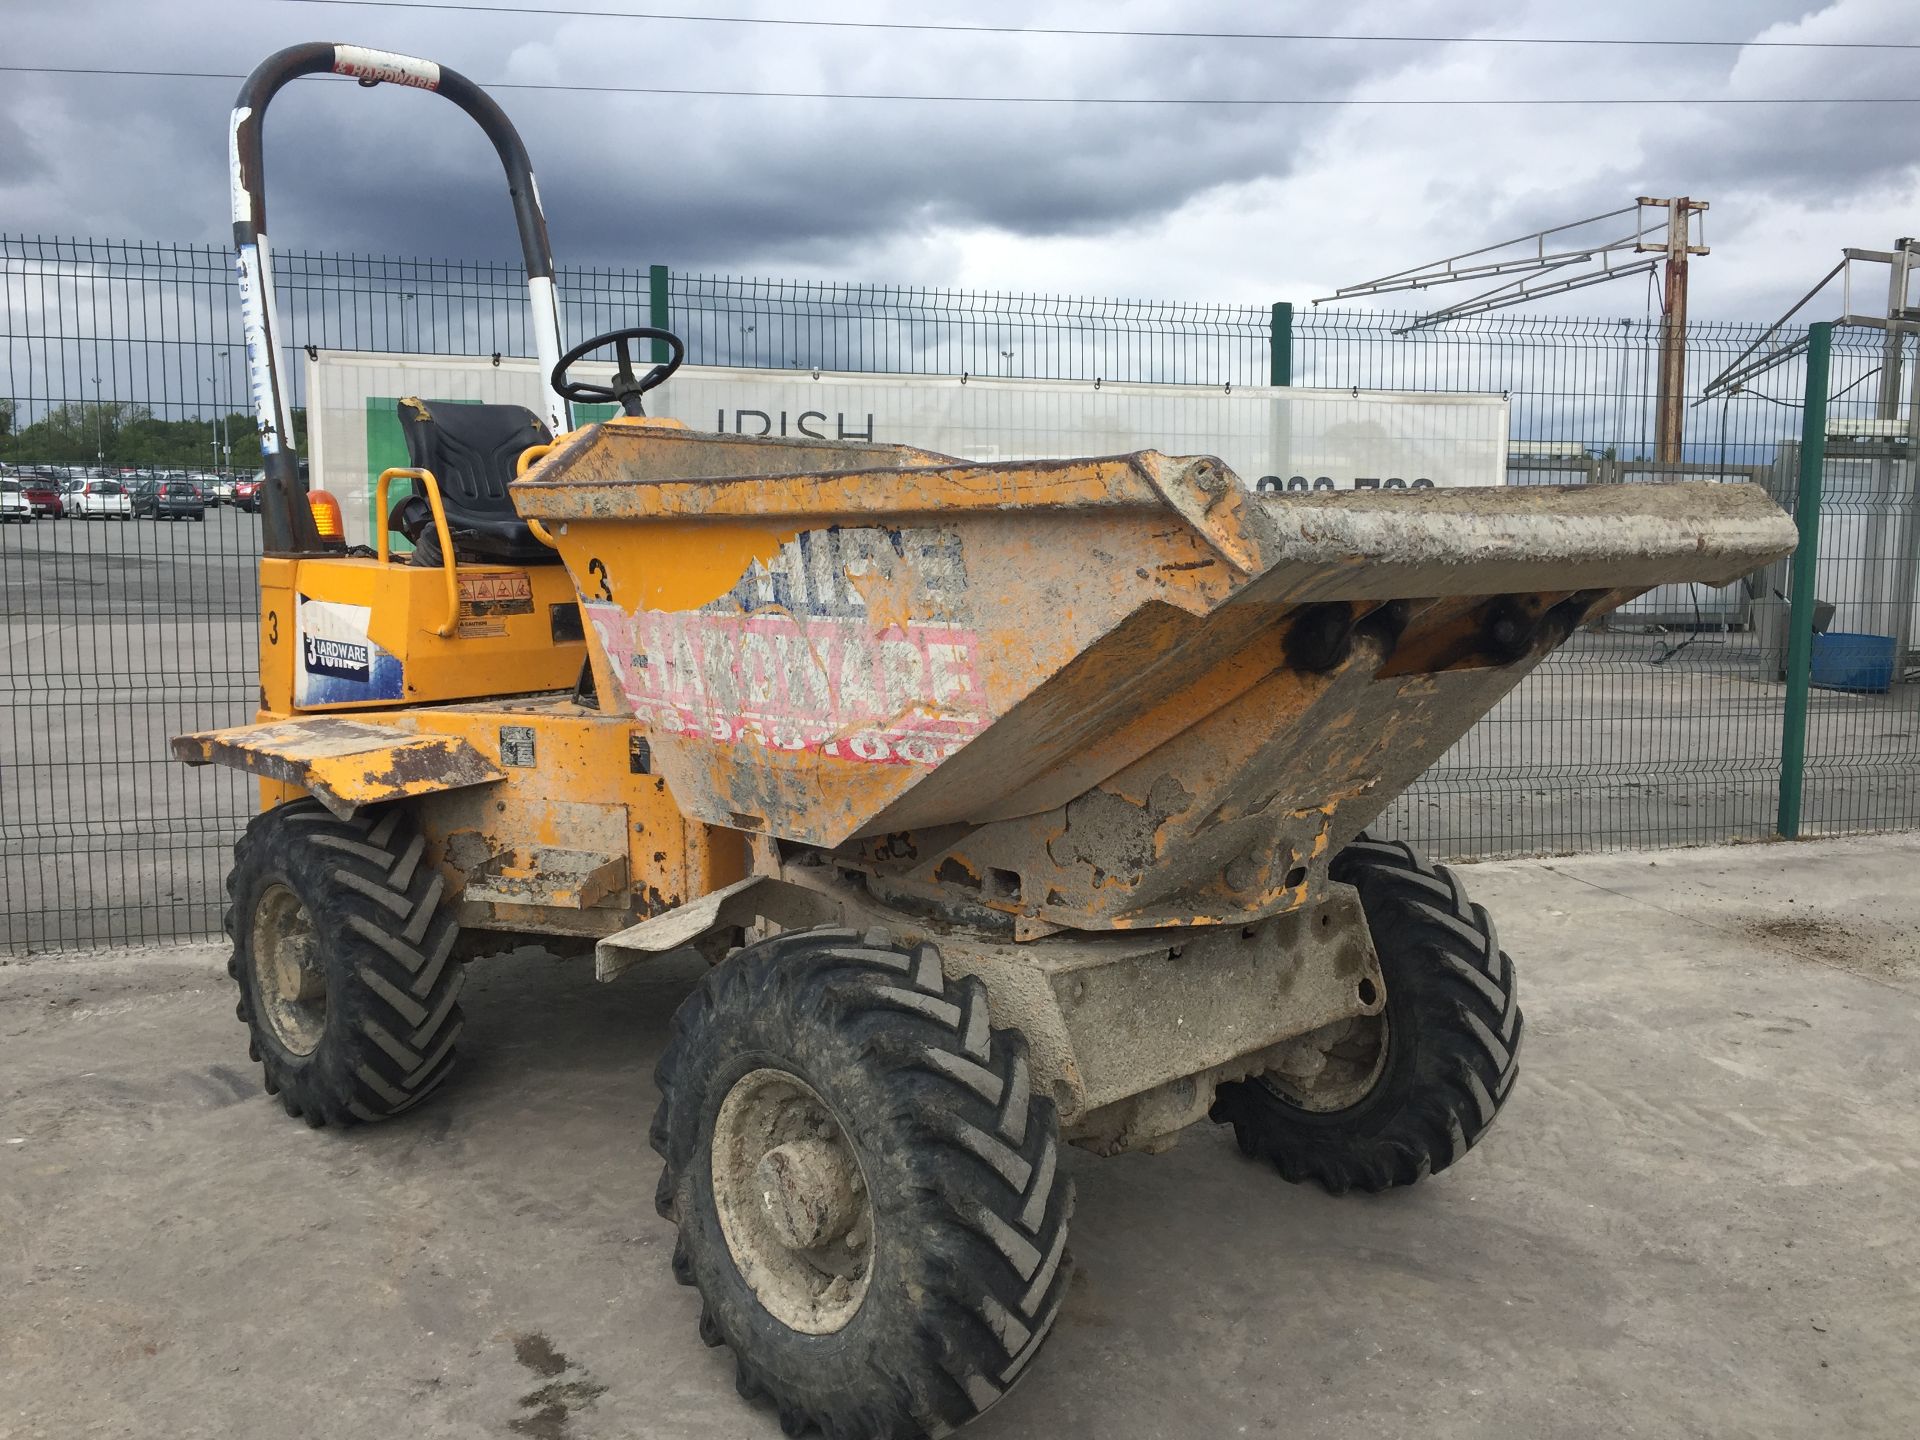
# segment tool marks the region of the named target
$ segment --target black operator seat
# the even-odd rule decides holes
[[[558,553],[538,541],[515,510],[508,492],[520,455],[532,446],[551,443],[551,432],[531,410],[512,404],[428,403],[414,396],[400,399],[396,408],[413,468],[431,471],[437,480],[457,558],[461,561],[522,564],[558,563]],[[394,505],[388,523],[415,544],[412,564],[438,566],[443,560],[428,503],[422,493],[405,497]]]

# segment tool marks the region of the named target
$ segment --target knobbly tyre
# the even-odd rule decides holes
[[[897,445],[706,435],[644,416],[642,398],[685,358],[671,334],[637,326],[562,352],[546,227],[523,145],[492,99],[444,66],[346,45],[308,44],[275,54],[246,81],[233,116],[234,233],[264,464],[260,711],[254,724],[177,738],[179,758],[257,774],[262,808],[236,847],[228,920],[240,1011],[270,1094],[316,1127],[399,1116],[440,1087],[455,1069],[464,959],[529,941],[592,953],[600,980],[692,946],[714,964],[673,1018],[651,1131],[677,1279],[697,1289],[700,1337],[733,1350],[742,1395],[770,1400],[788,1433],[897,1437],[944,1433],[986,1408],[1029,1370],[1066,1296],[1072,1192],[1059,1149],[1155,1150],[1209,1118],[1290,1180],[1379,1191],[1445,1168],[1481,1139],[1512,1088],[1523,1029],[1510,960],[1453,873],[1363,827],[1572,630],[1661,582],[1727,583],[1786,552],[1794,529],[1761,492],[1741,484],[1260,494],[1215,459],[1155,454],[976,465]],[[476,119],[504,163],[525,256],[544,407],[400,403],[412,466],[380,477],[374,556],[346,554],[337,502],[303,482],[287,429],[262,193],[261,123],[270,98],[295,76],[329,72],[438,92]],[[610,386],[570,378],[581,356],[612,344],[619,361]],[[577,402],[617,402],[622,417],[571,429]],[[634,343],[659,360],[635,374]]]

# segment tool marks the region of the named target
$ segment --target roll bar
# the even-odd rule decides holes
[[[324,42],[291,46],[268,57],[244,81],[232,111],[229,144],[234,238],[251,394],[260,436],[265,477],[261,501],[264,548],[268,554],[309,554],[323,551],[300,481],[287,403],[278,368],[278,325],[265,214],[262,127],[268,103],[285,84],[306,74],[327,73],[352,77],[365,87],[387,83],[439,93],[472,116],[491,141],[505,170],[526,267],[536,353],[543,382],[548,384],[562,350],[551,247],[525,145],[499,105],[469,78],[433,62],[365,47]],[[570,407],[551,389],[544,395],[545,421],[555,435],[571,428]]]

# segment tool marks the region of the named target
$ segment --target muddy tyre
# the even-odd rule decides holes
[[[1270,1160],[1289,1182],[1315,1181],[1331,1193],[1403,1186],[1443,1170],[1483,1138],[1513,1087],[1524,1023],[1516,998],[1514,969],[1484,908],[1469,901],[1456,874],[1401,842],[1375,842],[1362,836],[1335,858],[1330,876],[1357,888],[1385,981],[1386,1003],[1381,1016],[1349,1022],[1325,1032],[1324,1068],[1309,1082],[1276,1072],[1219,1088],[1211,1118],[1232,1125],[1242,1153]]]
[[[250,1032],[249,1052],[263,1067],[265,1089],[278,1096],[287,1113],[315,1127],[381,1120],[408,1110],[444,1082],[453,1069],[462,1020],[458,999],[464,975],[453,954],[458,928],[441,900],[444,880],[424,858],[424,840],[398,807],[341,821],[314,801],[301,799],[256,816],[236,845],[225,927],[235,946],[227,969],[239,987],[238,1017]]]
[[[1027,1045],[1018,1031],[989,1029],[986,989],[977,978],[947,980],[933,946],[897,947],[885,933],[830,929],[787,933],[745,948],[708,973],[677,1013],[656,1076],[662,1098],[649,1137],[665,1163],[656,1199],[661,1214],[679,1227],[672,1263],[676,1279],[699,1290],[701,1339],[733,1349],[741,1395],[773,1402],[785,1433],[903,1440],[954,1428],[994,1403],[1026,1372],[1060,1311],[1072,1265],[1064,1249],[1073,1188],[1061,1171],[1055,1105],[1031,1092]]]

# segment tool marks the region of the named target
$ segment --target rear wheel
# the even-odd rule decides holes
[[[932,946],[896,947],[884,933],[829,929],[786,933],[740,951],[709,973],[679,1011],[656,1075],[662,1097],[650,1137],[665,1162],[656,1205],[679,1228],[672,1262],[677,1279],[700,1290],[702,1340],[732,1347],[742,1396],[771,1398],[789,1435],[817,1425],[829,1435],[897,1440],[950,1430],[995,1402],[1024,1374],[1058,1316],[1071,1270],[1065,1244],[1073,1187],[1058,1171],[1058,1122],[1052,1101],[1031,1094],[1026,1043],[1017,1031],[989,1029],[985,987],[974,977],[949,983]]]
[[[1219,1088],[1211,1118],[1232,1125],[1243,1153],[1269,1159],[1290,1182],[1315,1181],[1332,1193],[1404,1186],[1448,1167],[1484,1136],[1513,1087],[1524,1021],[1516,999],[1513,963],[1499,947],[1491,916],[1468,899],[1456,875],[1403,843],[1372,841],[1362,836],[1335,858],[1330,876],[1357,888],[1385,983],[1387,1001],[1381,1014],[1329,1025],[1291,1048],[1285,1068]]]
[[[458,999],[464,976],[452,954],[458,928],[441,900],[444,880],[424,859],[424,841],[398,807],[342,821],[310,799],[278,807],[255,818],[236,846],[226,927],[235,944],[228,969],[239,988],[238,1018],[250,1028],[250,1054],[263,1065],[265,1090],[279,1096],[287,1113],[316,1126],[385,1119],[411,1108],[450,1075],[462,1020]]]

